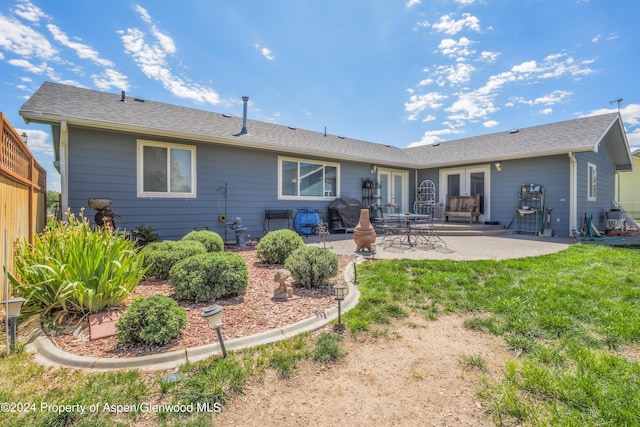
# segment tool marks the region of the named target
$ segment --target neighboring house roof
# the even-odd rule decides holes
[[[231,145],[306,155],[314,155],[344,160],[362,161],[409,168],[444,167],[457,165],[599,150],[601,142],[608,143],[617,170],[629,170],[633,168],[629,149],[622,123],[617,113],[582,118],[510,131],[403,149],[396,147],[252,120],[247,121],[248,134],[240,134],[243,118],[129,97],[122,103],[122,96],[108,93],[49,82],[45,82],[21,108],[20,113],[26,122],[57,123],[64,121],[71,125],[135,132],[157,136]]]
[[[565,121],[451,141],[425,146],[410,147],[404,150],[414,159],[434,167],[442,167],[481,162],[563,154],[593,151],[600,149],[601,141],[610,142],[611,154],[618,170],[631,170],[632,163],[625,134],[618,113],[611,113],[602,115],[586,117]]]

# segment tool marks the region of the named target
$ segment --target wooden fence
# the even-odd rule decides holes
[[[46,172],[38,163],[22,138],[11,125],[4,115],[0,111],[0,132],[2,136],[0,143],[0,261],[2,277],[2,286],[0,286],[0,301],[5,300],[6,275],[4,269],[14,273],[14,245],[17,240],[26,238],[33,243],[33,236],[43,230],[46,224]]]

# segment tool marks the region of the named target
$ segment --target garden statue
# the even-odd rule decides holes
[[[273,299],[276,300],[287,300],[293,296],[293,289],[288,280],[291,276],[291,274],[288,270],[284,269],[278,269],[275,275],[274,280],[279,286],[276,290],[275,288]]]
[[[246,247],[245,239],[244,234],[247,229],[242,223],[242,219],[239,217],[235,217],[233,223],[228,226],[235,232],[236,236],[236,246],[240,248]]]

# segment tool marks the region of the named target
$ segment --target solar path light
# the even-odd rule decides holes
[[[210,327],[216,330],[219,342],[221,347],[223,358],[226,358],[226,348],[225,348],[220,328],[221,328],[222,324],[222,313],[223,307],[219,305],[211,305],[204,310],[202,316],[208,319]]]
[[[7,332],[10,336],[10,350],[13,351],[15,350],[16,333],[16,329],[17,319],[20,314],[21,308],[26,299],[19,297],[13,297],[15,298],[10,298],[4,301],[7,324],[8,328]]]
[[[344,299],[345,294],[346,286],[341,284],[337,284],[332,287],[334,297],[338,302],[338,322],[333,328],[335,332],[340,333],[344,332],[344,326],[341,321],[341,303]]]

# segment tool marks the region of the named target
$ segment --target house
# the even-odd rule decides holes
[[[640,219],[640,147],[632,147],[631,151],[633,158],[634,169],[632,173],[619,174],[616,183],[616,190],[617,200],[623,209],[636,219]]]
[[[481,194],[481,220],[510,225],[519,209],[518,195],[523,183],[544,187],[546,207],[552,210],[552,227],[556,235],[567,236],[580,225],[584,215],[593,216],[595,224],[605,226],[604,213],[614,198],[615,173],[634,169],[623,125],[618,114],[608,114],[407,149],[247,119],[247,97],[242,118],[116,94],[45,82],[21,108],[20,113],[26,122],[51,124],[56,165],[61,174],[62,205],[76,211],[87,206],[88,198],[110,198],[115,213],[120,215],[115,225],[131,230],[139,225],[152,226],[165,239],[177,239],[193,229],[208,228],[226,237],[233,218],[240,216],[249,236],[260,237],[266,230],[291,226],[286,218],[265,220],[265,212],[317,210],[326,221],[328,204],[338,198],[362,199],[364,181],[373,181],[380,184],[379,205],[395,205],[400,212],[411,210],[419,184],[427,179],[435,184],[438,201],[443,202],[446,194]]]

